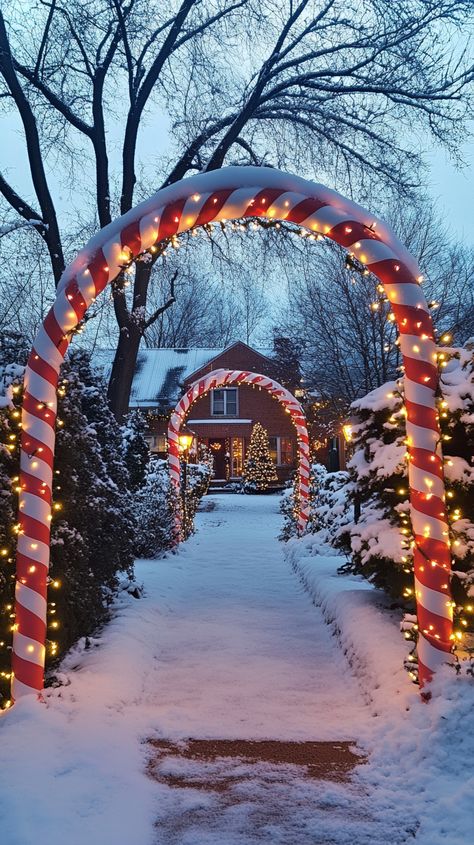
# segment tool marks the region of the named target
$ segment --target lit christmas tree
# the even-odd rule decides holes
[[[274,464],[270,454],[269,442],[267,432],[260,423],[257,422],[252,429],[252,433],[243,472],[244,484],[244,490],[247,492],[261,492],[267,490],[270,484],[279,481]]]

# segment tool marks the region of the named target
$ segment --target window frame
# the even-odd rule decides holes
[[[288,435],[269,435],[270,446],[270,450],[275,457],[276,457],[275,466],[281,468],[289,467],[295,463],[295,439]],[[282,454],[284,451],[288,452],[288,450],[282,450],[282,440],[287,440],[291,442],[292,456],[291,464],[286,462],[282,462]],[[276,448],[274,451],[271,447],[271,441],[275,441]]]
[[[239,395],[238,388],[235,387],[223,388],[214,388],[211,392],[211,416],[219,418],[228,417],[238,417],[239,413]],[[215,393],[220,391],[223,395],[223,413],[216,413],[214,407]],[[228,397],[231,390],[235,395],[235,412],[229,414],[228,407]]]

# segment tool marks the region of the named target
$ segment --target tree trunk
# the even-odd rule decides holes
[[[119,283],[114,292],[114,305],[117,321],[120,327],[120,334],[108,387],[108,397],[111,408],[119,423],[128,412],[130,395],[140,343],[146,329],[158,319],[160,315],[173,305],[175,301],[174,288],[177,272],[172,276],[168,299],[147,318],[145,314],[148,288],[150,283],[152,268],[162,250],[158,249],[150,263],[136,262],[135,271],[133,302],[133,308],[131,313],[128,309],[123,290],[124,278],[119,276]]]
[[[108,389],[108,397],[111,408],[116,418],[120,422],[128,412],[130,395],[141,338],[140,328],[132,324],[127,328],[121,330],[110,377]]]

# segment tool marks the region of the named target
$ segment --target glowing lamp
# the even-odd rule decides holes
[[[353,427],[351,424],[347,423],[342,426],[342,430],[344,438],[346,442],[351,442],[353,437]]]
[[[192,444],[193,440],[196,434],[185,425],[181,430],[178,436],[179,447],[181,452],[186,453],[188,452]]]

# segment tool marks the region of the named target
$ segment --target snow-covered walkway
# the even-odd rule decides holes
[[[198,534],[182,548],[179,558],[161,562],[155,597],[163,613],[157,640],[160,665],[156,679],[161,731],[170,738],[196,736],[217,738],[354,739],[358,719],[367,717],[360,692],[326,624],[283,557],[282,548],[277,538],[281,525],[278,496],[236,496],[221,494],[205,500],[207,505],[215,501],[216,510],[198,515]],[[149,563],[137,570],[149,585]]]
[[[189,761],[172,754],[153,767],[155,780],[146,771],[152,740],[178,741],[187,739],[354,740],[367,737],[372,715],[334,637],[286,561],[276,537],[279,530],[278,497],[214,496],[205,500],[215,508],[198,516],[198,533],[174,555],[164,560],[138,562],[137,577],[145,583],[145,597],[139,601],[126,596],[117,615],[91,650],[72,653],[63,665],[65,686],[48,692],[46,706],[25,700],[4,718],[0,739],[0,824],[2,845],[218,845],[279,845],[363,845],[406,841],[396,809],[388,812],[358,780],[342,782],[305,778],[300,766]],[[205,784],[231,777],[230,788],[207,788]]]

